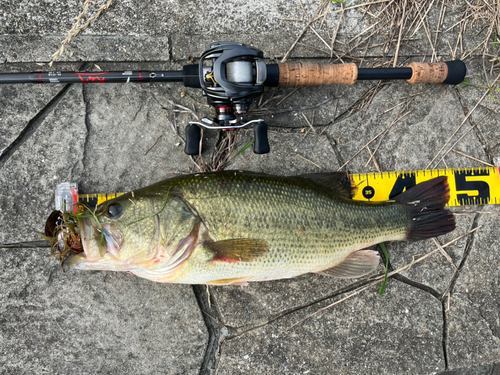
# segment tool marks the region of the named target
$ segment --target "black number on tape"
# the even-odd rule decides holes
[[[389,199],[392,199],[412,187],[416,185],[416,174],[411,172],[409,173],[403,173],[398,176],[397,180],[394,185],[389,196]]]
[[[371,199],[375,195],[375,191],[373,187],[369,186],[367,186],[363,188],[362,193],[363,197],[367,199]]]
[[[486,181],[468,181],[466,177],[477,176],[489,176],[490,172],[488,170],[476,171],[459,171],[455,172],[455,178],[457,194],[457,200],[461,205],[468,204],[472,205],[484,203],[489,201],[490,197],[490,187]],[[479,193],[477,195],[471,196],[466,193],[459,194],[458,191],[476,191]]]

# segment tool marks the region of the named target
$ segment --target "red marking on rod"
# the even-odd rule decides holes
[[[142,80],[142,73],[143,72],[139,71],[139,78],[141,82]]]
[[[105,81],[105,77],[100,78],[99,76],[108,74],[110,72],[94,73],[88,73],[72,72],[76,74],[77,74],[80,79],[83,83],[95,83],[96,81],[99,83],[104,83]]]
[[[42,74],[40,71],[39,76],[40,82],[43,83]]]

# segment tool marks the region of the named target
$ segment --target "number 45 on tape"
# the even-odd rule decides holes
[[[417,184],[439,176],[447,176],[450,189],[450,195],[449,206],[500,204],[500,180],[498,163],[497,167],[479,168],[444,169],[422,170],[403,172],[389,172],[375,173],[353,174],[351,176],[357,188],[354,200],[373,201],[386,201],[391,199]]]

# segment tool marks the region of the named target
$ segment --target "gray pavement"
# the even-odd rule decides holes
[[[0,373],[15,374],[124,374],[432,374],[493,374],[499,371],[500,339],[499,244],[496,221],[500,209],[495,206],[457,208],[457,230],[438,239],[442,245],[481,225],[480,229],[447,247],[451,263],[439,252],[390,279],[383,297],[374,285],[343,301],[339,301],[370,281],[347,281],[315,275],[242,286],[209,287],[155,283],[122,273],[72,271],[64,273],[47,248],[0,248]],[[55,184],[70,180],[78,183],[83,193],[129,191],[178,174],[198,171],[172,128],[178,126],[180,135],[193,114],[172,112],[174,102],[194,110],[198,117],[210,117],[211,111],[201,93],[178,84],[76,85],[2,85],[0,94],[0,244],[37,241],[52,208]],[[250,148],[230,160],[225,169],[239,169],[285,175],[334,171],[346,163],[351,172],[376,172],[375,163],[367,163],[371,152],[382,171],[425,169],[499,74],[498,65],[491,71],[491,56],[498,55],[498,45],[492,44],[489,58],[483,59],[481,48],[466,57],[469,86],[408,85],[404,82],[360,82],[351,87],[270,89],[254,104],[254,112],[269,124],[270,154],[254,155]],[[195,61],[210,42],[227,40],[243,42],[263,50],[270,61],[279,61],[287,52],[319,4],[315,1],[235,0],[219,4],[187,0],[157,1],[118,0],[73,42],[51,70],[47,64],[84,6],[80,1],[42,2],[0,0],[0,72],[66,70],[117,70],[140,69],[175,70]],[[457,43],[459,28],[451,28],[465,14],[465,1],[436,1],[426,14],[426,26],[404,40],[398,52],[398,62],[429,61],[434,49],[439,60],[457,58],[481,43],[485,29],[480,23],[468,28],[461,43]],[[383,45],[385,34],[373,35],[370,49],[354,38],[375,23],[360,7],[339,13],[340,5],[332,2],[325,18],[311,25],[321,38],[329,41],[341,17],[348,26],[339,27],[334,52],[366,67],[390,60],[396,53],[395,42]],[[500,154],[500,104],[486,95],[452,140],[454,150],[489,163]],[[290,60],[332,62],[326,44],[310,28],[290,54]],[[396,270],[437,247],[430,239],[426,242],[387,244],[391,269]],[[476,167],[484,164],[452,151],[432,168]],[[219,135],[213,131],[204,133],[204,160],[211,160]],[[252,130],[238,131],[234,154],[253,138]],[[361,148],[387,127],[387,132],[356,155]],[[105,1],[91,2],[90,15]],[[441,18],[440,33],[434,43],[436,24]],[[340,302],[316,315],[310,315],[336,301]],[[314,122],[312,131],[303,116]],[[347,6],[363,5],[356,1],[349,1]],[[269,105],[255,109],[269,99]]]

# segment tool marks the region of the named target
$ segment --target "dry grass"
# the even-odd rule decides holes
[[[487,61],[492,62],[491,69],[500,65],[499,56],[500,0],[468,0],[464,1],[442,0],[382,0],[359,3],[350,6],[332,2],[328,0],[323,0],[312,14],[304,9],[303,21],[305,25],[282,61],[286,60],[297,45],[303,46],[331,57],[335,63],[352,60],[362,65],[367,64],[374,67],[404,66],[405,61],[400,58],[401,49],[405,47],[415,55],[420,55],[430,62],[442,60],[444,56],[464,59],[474,54],[481,53]],[[464,41],[466,35],[482,36],[482,42],[467,51]],[[366,53],[377,49],[378,58],[365,60]],[[311,36],[318,43],[300,43],[306,34]],[[444,35],[456,35],[453,42],[439,40]],[[425,51],[421,51],[423,41],[429,47]]]
[[[111,6],[113,0],[109,0],[97,10],[94,15],[84,22],[83,20],[89,9],[90,5],[90,0],[85,0],[84,8],[77,18],[75,23],[68,33],[67,37],[63,41],[59,50],[52,55],[52,59],[48,66],[52,66],[53,62],[59,58],[64,52],[66,45],[70,43],[73,37],[75,37],[84,30],[95,20],[100,17],[103,11],[107,9]]]
[[[236,137],[239,130],[231,130],[229,131],[221,131],[219,141],[218,141],[214,152],[209,162],[200,164],[201,170],[203,172],[208,172],[219,171],[223,170],[229,162],[232,157],[236,142]]]
[[[485,58],[499,66],[499,50],[500,42],[499,38],[500,28],[500,0],[468,0],[463,8],[463,15],[459,21],[446,31],[450,31],[456,28],[459,30],[457,41],[455,49],[461,48],[461,59],[465,58],[479,50]],[[463,49],[465,31],[472,28],[475,28],[483,31],[484,38],[482,43],[468,51]]]

